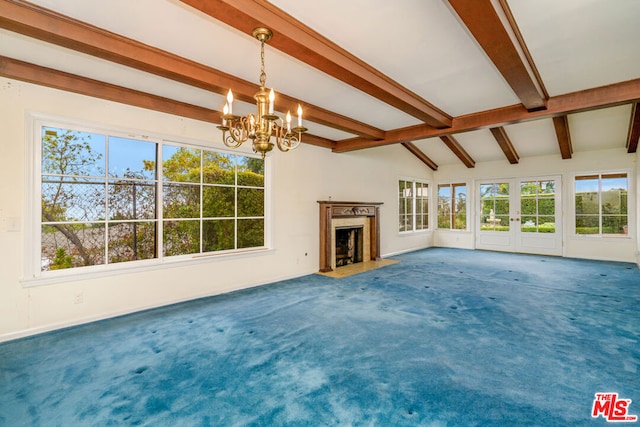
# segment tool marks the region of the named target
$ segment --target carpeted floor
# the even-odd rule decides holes
[[[640,271],[635,265],[500,253],[433,248],[396,257],[400,263],[342,279],[313,275],[235,293],[190,302],[0,344],[0,426],[243,426],[247,425],[462,426],[552,426],[607,425],[606,419],[590,417],[595,392],[617,392],[621,398],[633,399],[628,413],[640,415]]]

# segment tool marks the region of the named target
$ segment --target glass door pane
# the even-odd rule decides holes
[[[510,231],[509,219],[510,209],[510,202],[509,197],[510,187],[508,182],[500,183],[480,184],[481,206],[481,222],[480,231],[506,232]]]
[[[524,181],[520,183],[520,205],[521,225],[520,231],[527,233],[555,233],[556,229],[555,218],[555,180],[535,181]]]

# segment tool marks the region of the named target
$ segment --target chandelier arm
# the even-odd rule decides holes
[[[230,131],[228,134],[224,131],[223,132],[223,142],[227,147],[232,148],[237,148],[241,145],[243,141],[239,141],[233,136],[233,132]]]
[[[229,135],[223,141],[228,147],[232,148],[236,148],[240,146],[243,142],[247,141],[250,137],[251,132],[248,123],[247,117],[241,117],[235,120],[229,121]]]
[[[274,133],[276,145],[280,151],[286,152],[297,148],[301,141],[302,134],[307,129],[301,128],[286,129],[285,124],[283,120],[280,126],[275,125]]]

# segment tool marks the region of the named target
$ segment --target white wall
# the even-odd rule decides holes
[[[338,155],[328,150],[303,144],[291,153],[271,153],[273,188],[271,211],[273,218],[273,251],[243,256],[210,258],[180,266],[157,268],[99,278],[90,278],[46,285],[25,287],[22,280],[25,246],[25,117],[29,111],[201,141],[211,141],[212,146],[222,148],[219,132],[214,125],[6,79],[0,77],[0,115],[2,119],[0,152],[0,341],[142,309],[229,291],[313,273],[318,270],[319,199],[384,202],[381,208],[381,251],[383,255],[426,247],[430,244],[431,232],[401,237],[397,232],[397,180],[401,175],[430,180],[433,173],[400,145]]]
[[[474,229],[475,218],[473,214],[477,209],[476,181],[480,179],[490,179],[527,178],[541,176],[561,176],[562,184],[562,199],[564,244],[563,255],[569,257],[592,259],[600,259],[629,262],[637,262],[638,239],[637,212],[630,212],[629,222],[630,228],[628,237],[616,238],[598,238],[574,235],[572,218],[574,214],[573,199],[573,179],[575,175],[588,172],[625,170],[630,172],[630,198],[632,193],[636,194],[635,200],[629,200],[629,206],[637,205],[638,193],[637,179],[638,169],[638,154],[628,154],[624,148],[619,149],[574,153],[571,159],[564,160],[558,155],[523,158],[518,165],[509,165],[508,160],[480,163],[473,168],[467,168],[462,165],[451,165],[440,167],[434,175],[434,184],[450,182],[468,182],[468,209],[472,214],[470,220],[470,230]],[[475,235],[471,232],[436,230],[434,234],[434,245],[439,246],[462,247],[471,249],[475,247]]]

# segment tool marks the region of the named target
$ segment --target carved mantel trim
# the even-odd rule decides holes
[[[320,208],[320,232],[319,236],[320,246],[320,264],[319,268],[320,272],[326,272],[333,271],[332,264],[332,233],[333,231],[332,222],[334,218],[351,218],[364,217],[368,219],[369,223],[370,239],[370,247],[369,252],[371,260],[380,260],[380,223],[379,219],[381,202],[362,202],[340,201],[318,201]]]

